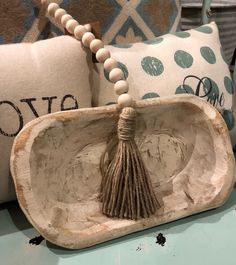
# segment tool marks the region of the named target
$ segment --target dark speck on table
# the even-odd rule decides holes
[[[156,243],[162,246],[164,246],[166,242],[166,238],[164,237],[162,233],[159,233],[157,237],[156,238]]]

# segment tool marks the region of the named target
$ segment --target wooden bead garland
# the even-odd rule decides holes
[[[64,28],[66,28],[66,23],[73,18],[72,17],[72,16],[68,14],[66,14],[62,16],[61,19],[61,23]]]
[[[124,75],[123,71],[119,68],[115,68],[111,70],[109,74],[109,80],[113,83],[115,83],[120,80],[124,79]]]
[[[129,86],[127,81],[125,80],[121,80],[117,81],[114,85],[114,89],[116,94],[119,95],[124,94],[122,93],[127,93],[129,90]]]
[[[120,95],[119,94],[118,101],[118,105],[122,108],[128,107],[132,106],[133,102],[133,99],[132,98],[129,94],[125,93]]]
[[[57,9],[59,9],[59,5],[55,3],[52,3],[48,5],[48,9],[47,9],[50,16],[54,16]]]
[[[94,34],[90,32],[85,32],[82,37],[82,42],[85,47],[90,47],[90,44],[95,38]]]
[[[118,67],[118,62],[113,58],[107,58],[109,59],[105,60],[104,65],[104,69],[108,72],[109,72],[113,69]]]
[[[110,58],[111,54],[110,56],[110,51],[106,48],[102,48],[98,50],[96,54],[96,58],[98,62],[103,63],[109,58]]]
[[[102,203],[102,213],[110,217],[115,217],[135,220],[148,217],[156,212],[160,205],[156,198],[150,179],[149,173],[144,164],[138,147],[134,139],[135,132],[136,110],[132,107],[134,99],[127,93],[129,89],[128,83],[124,78],[124,73],[118,66],[118,62],[112,58],[109,50],[105,48],[103,42],[95,38],[94,34],[90,32],[89,27],[81,26],[69,15],[65,14],[61,18],[61,23],[69,32],[74,33],[76,39],[82,40],[83,45],[90,48],[91,52],[95,52],[96,58],[100,63],[104,63],[104,69],[109,72],[109,80],[114,83],[114,91],[119,95],[118,100],[118,105],[122,110],[118,122],[117,130],[118,142],[115,155],[106,167],[101,168],[102,176],[102,180],[100,188],[100,199]],[[53,5],[49,5],[48,10],[50,14],[54,15],[58,7],[57,3]],[[106,165],[103,160],[104,155],[101,158],[101,165]]]
[[[99,39],[95,39],[91,41],[90,46],[90,50],[94,53],[95,53],[100,49],[104,47],[104,46],[103,42]]]
[[[48,13],[52,16],[54,16],[57,21],[60,20],[62,26],[66,28],[69,33],[74,34],[75,38],[82,41],[82,42],[85,47],[89,47],[92,52],[96,54],[96,58],[99,63],[104,63],[104,69],[109,73],[109,77],[110,81],[114,83],[114,89],[116,94],[119,95],[118,101],[118,105],[123,108],[132,105],[133,101],[130,95],[126,94],[129,90],[128,82],[124,80],[124,74],[122,70],[118,67],[118,63],[115,59],[111,57],[110,51],[104,47],[104,44],[102,40],[96,39],[93,33],[91,33],[91,24],[81,25],[74,19],[73,19],[71,15],[67,14],[65,10],[59,7],[59,5],[55,3],[48,4]]]
[[[81,25],[79,25],[75,27],[74,31],[74,35],[76,39],[81,40],[82,40],[83,35],[88,31],[86,30],[85,26]]]
[[[64,9],[60,8],[56,10],[54,15],[55,19],[57,22],[61,22],[61,20],[62,16],[66,14],[66,11]]]
[[[73,34],[74,32],[75,27],[79,25],[79,23],[74,19],[70,19],[72,20],[68,20],[66,24],[66,28],[69,33]]]

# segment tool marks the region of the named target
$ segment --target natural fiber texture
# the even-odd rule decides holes
[[[118,138],[119,140],[115,156],[108,166],[106,171],[102,170],[104,173],[103,179],[101,187],[102,213],[110,217],[115,217],[136,220],[142,218],[146,218],[155,213],[159,206],[153,190],[148,172],[142,160],[142,158],[134,139],[136,115],[134,108],[128,107],[122,110],[118,124]]]

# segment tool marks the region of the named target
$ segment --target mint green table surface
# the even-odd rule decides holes
[[[15,202],[2,205],[0,209],[0,265],[48,265],[120,265],[137,265],[141,264],[148,265],[236,265],[236,188],[225,205],[219,208],[187,218],[130,235],[83,250],[68,250],[60,248],[44,240],[40,245],[36,246],[28,244],[28,240],[38,235],[36,231],[28,222]],[[156,236],[161,232],[166,238],[166,243],[163,247],[156,243]]]

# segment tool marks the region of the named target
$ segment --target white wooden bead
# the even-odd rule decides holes
[[[73,18],[72,17],[72,16],[68,14],[66,14],[62,16],[61,19],[61,23],[64,28],[66,27],[66,23]]]
[[[127,81],[125,80],[121,80],[117,81],[114,85],[114,89],[116,94],[119,95],[124,94],[122,93],[127,93],[129,90],[129,85]]]
[[[48,6],[47,10],[50,16],[54,16],[55,13],[58,8],[59,10],[59,5],[56,3],[50,3]]]
[[[86,29],[86,31],[91,32],[92,30],[92,28],[90,24],[85,24],[84,26]]]
[[[85,47],[89,47],[91,42],[93,42],[91,41],[95,39],[95,38],[94,34],[90,32],[87,32],[83,34],[82,38],[82,42]]]
[[[120,80],[124,79],[124,75],[123,71],[119,68],[115,68],[111,70],[109,74],[109,80],[113,83],[114,83]]]
[[[107,58],[109,59],[105,60],[104,65],[104,69],[108,72],[109,72],[113,69],[118,67],[118,62],[113,58]]]
[[[102,48],[98,50],[96,54],[96,58],[98,62],[102,63],[107,60],[110,56],[110,51],[106,48]]]
[[[66,28],[69,33],[73,34],[74,32],[75,27],[79,25],[79,23],[74,19],[70,19],[72,20],[68,20],[66,24]]]
[[[87,32],[85,27],[83,25],[80,25],[76,26],[74,30],[74,34],[75,38],[78,38],[76,39],[81,40],[84,34]]]
[[[91,41],[90,46],[90,50],[94,53],[95,53],[100,49],[104,47],[104,43],[99,39],[95,39]]]
[[[128,107],[132,106],[133,102],[133,101],[132,97],[128,94],[121,94],[118,98],[118,104],[121,108]]]
[[[66,11],[64,9],[60,8],[56,10],[54,16],[56,20],[56,21],[61,22],[61,20],[62,16],[66,14]]]

